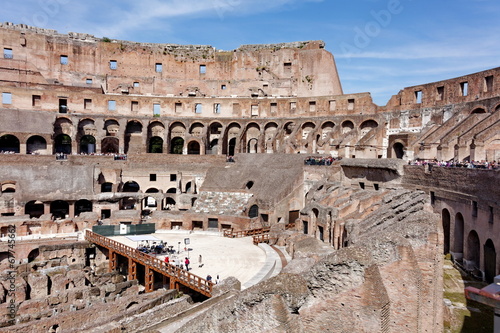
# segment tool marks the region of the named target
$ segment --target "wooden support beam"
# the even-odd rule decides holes
[[[128,260],[128,281],[135,280],[137,279],[137,263],[133,259],[129,257]]]
[[[146,266],[145,273],[145,282],[146,292],[150,292],[154,290],[154,271],[148,266]]]
[[[117,253],[114,251],[110,249],[109,250],[109,272],[116,270],[117,266]]]

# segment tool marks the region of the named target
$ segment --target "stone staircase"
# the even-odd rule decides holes
[[[206,191],[201,191],[193,208],[193,211],[197,213],[225,215],[239,215],[244,212],[248,204],[249,199],[253,196],[253,194],[244,192],[228,192]]]

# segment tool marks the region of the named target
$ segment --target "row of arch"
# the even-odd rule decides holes
[[[147,131],[143,131],[144,126],[140,120],[128,120],[125,126],[125,131],[121,134],[121,125],[116,119],[110,119],[103,122],[103,130],[97,130],[96,121],[88,118],[82,119],[75,128],[72,121],[64,116],[55,120],[53,135],[31,135],[22,142],[15,133],[10,133],[0,136],[0,151],[7,151],[21,154],[21,147],[25,144],[26,154],[47,154],[60,153],[69,154],[76,153],[80,154],[109,153],[113,154],[128,153],[133,146],[140,146],[139,151],[150,153],[191,154],[226,154],[258,152],[258,145],[265,147],[266,152],[276,151],[276,144],[272,143],[279,139],[285,139],[291,136],[304,140],[312,138],[318,140],[326,138],[337,127],[338,135],[342,135],[356,129],[354,121],[344,120],[339,127],[332,121],[324,121],[319,125],[312,121],[306,121],[298,125],[293,121],[286,121],[281,125],[272,121],[265,124],[250,122],[244,126],[238,122],[234,121],[225,126],[220,122],[213,122],[207,125],[197,121],[188,126],[180,121],[175,121],[167,127],[159,120],[152,121],[147,127]],[[372,129],[378,127],[378,123],[372,119],[362,121],[358,128],[362,136]]]
[[[496,257],[496,250],[492,239],[488,238],[483,244],[476,230],[472,229],[465,236],[465,226],[463,214],[459,212],[455,214],[453,230],[453,235],[451,235],[452,226],[451,223],[451,215],[448,209],[444,208],[441,213],[444,238],[444,254],[455,254],[457,260],[462,258],[465,267],[470,271],[481,271],[481,256],[483,257],[484,269],[484,278],[487,282],[491,283],[497,274]],[[482,243],[482,252],[481,250]]]

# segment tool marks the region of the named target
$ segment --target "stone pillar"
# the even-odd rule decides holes
[[[44,214],[50,214],[50,202],[45,202],[43,203],[44,205]]]
[[[69,210],[68,214],[70,218],[74,218],[75,216],[75,202],[71,202],[73,203],[69,203]]]
[[[20,145],[20,149],[19,153],[22,154],[24,154],[24,156],[27,152],[27,145],[25,143],[21,143]]]

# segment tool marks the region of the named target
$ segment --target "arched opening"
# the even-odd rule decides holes
[[[155,136],[156,137],[152,137],[149,142],[148,153],[163,153],[163,142],[164,142],[162,138]]]
[[[166,193],[174,193],[174,195],[177,191],[177,189],[175,188],[169,188]]]
[[[33,136],[31,136],[27,141],[27,154],[46,154],[47,144],[46,140],[42,137],[37,135]]]
[[[150,188],[146,190],[145,193],[159,193],[160,191],[156,188]]]
[[[376,121],[372,120],[365,120],[360,126],[361,135],[363,136],[365,135],[373,129],[378,127],[378,123]]]
[[[156,208],[157,206],[157,201],[154,197],[149,196],[145,198],[144,199],[144,208],[147,209]]]
[[[478,108],[474,109],[471,113],[472,114],[482,114],[487,112],[482,108]]]
[[[352,121],[348,120],[347,120],[343,122],[341,126],[342,128],[342,133],[344,134],[349,132],[353,130],[354,129],[354,125]]]
[[[173,154],[182,154],[183,152],[184,143],[184,139],[179,137],[177,137],[172,139],[171,144],[170,153]]]
[[[199,155],[200,153],[200,144],[196,141],[190,141],[188,145],[188,154]]]
[[[16,136],[12,135],[4,135],[0,137],[0,152],[4,152],[19,153],[20,151],[20,144],[19,140]]]
[[[125,183],[123,187],[122,192],[139,192],[140,188],[137,182],[133,181],[129,181]]]
[[[214,139],[210,141],[209,145],[209,149],[207,149],[207,154],[217,154],[218,150],[218,144],[219,140],[218,139]]]
[[[119,139],[115,137],[107,137],[102,140],[101,145],[101,152],[105,154],[118,154],[119,152]]]
[[[3,193],[15,193],[16,191],[16,184],[14,183],[3,183],[2,185],[1,183],[0,192]]]
[[[54,147],[55,153],[71,154],[72,150],[72,141],[70,136],[65,134],[60,134],[55,138],[54,143]]]
[[[259,207],[256,205],[252,205],[249,210],[248,216],[250,217],[248,218],[253,218],[258,217],[259,211]]]
[[[30,218],[38,218],[44,214],[44,205],[42,202],[33,200],[25,204],[25,214],[30,216]]]
[[[50,212],[55,219],[62,219],[67,217],[68,216],[69,218],[69,206],[68,202],[60,200],[55,200],[57,201],[53,201],[50,205]]]
[[[255,138],[253,138],[249,140],[247,146],[247,153],[257,153],[257,144],[258,140]]]
[[[112,192],[113,186],[113,184],[109,182],[106,182],[101,184],[101,192]]]
[[[127,153],[134,151],[136,152],[140,152],[142,143],[141,142],[141,137],[143,125],[139,121],[133,120],[127,123],[126,131],[125,133],[124,152]]]
[[[75,206],[75,216],[79,216],[81,213],[88,212],[92,212],[92,202],[88,200],[83,199],[81,200],[76,201]]]
[[[496,275],[496,254],[495,247],[492,240],[488,239],[485,244],[484,247],[484,263],[485,279],[487,283],[493,283],[494,279]]]
[[[136,203],[136,199],[134,198],[128,197],[121,199],[121,205],[120,209],[123,210],[131,210],[135,209]]]
[[[480,243],[478,235],[476,231],[472,230],[469,234],[467,240],[467,251],[466,264],[466,268],[471,271],[479,270],[480,264]]]
[[[30,251],[30,253],[28,255],[28,263],[35,261],[39,256],[40,253],[39,248],[37,248]]]
[[[96,141],[94,137],[90,135],[84,135],[80,140],[80,153],[87,154],[92,154],[96,152],[96,144],[95,146]]]
[[[230,156],[234,156],[235,152],[236,142],[236,138],[232,138],[229,140],[228,147],[228,155]]]
[[[192,182],[187,182],[186,186],[185,187],[185,193],[191,193],[192,191]]]
[[[174,209],[176,205],[176,201],[172,198],[166,198],[164,209],[165,210],[172,210]]]
[[[455,217],[454,243],[453,252],[457,254],[461,257],[463,255],[464,241],[464,221],[463,217],[461,213],[457,213]]]
[[[403,158],[405,153],[404,152],[404,145],[401,143],[398,142],[393,145],[393,147],[394,157],[398,159],[402,159]]]
[[[442,214],[442,221],[444,241],[444,254],[448,254],[450,251],[450,223],[451,219],[449,211],[447,209],[443,209]]]

